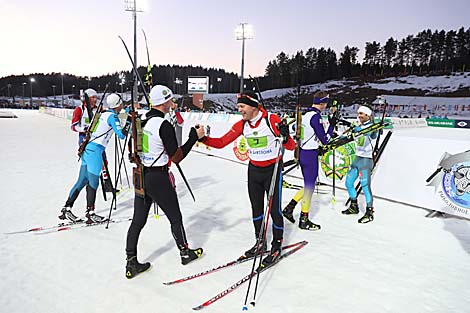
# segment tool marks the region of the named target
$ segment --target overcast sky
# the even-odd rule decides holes
[[[163,64],[198,65],[221,68],[240,74],[241,42],[235,40],[234,29],[239,22],[246,22],[253,25],[255,38],[246,42],[245,74],[262,75],[268,62],[282,51],[290,55],[301,49],[306,50],[310,47],[331,47],[339,54],[346,45],[359,47],[362,57],[365,42],[375,40],[384,43],[390,36],[400,39],[409,34],[415,34],[424,29],[457,29],[463,26],[467,29],[470,24],[470,0],[405,0],[383,1],[361,0],[352,1],[342,0],[317,1],[297,0],[282,1],[274,0],[201,0],[197,1],[169,0],[147,0],[147,11],[138,14],[137,22],[138,36],[138,64],[146,65],[147,60],[141,28],[145,30],[148,39],[151,64]],[[48,0],[37,1],[27,0],[0,0],[0,77],[17,74],[64,72],[85,76],[93,76],[129,69],[129,61],[117,35],[121,35],[133,50],[133,24],[130,12],[125,12],[123,0],[82,0],[78,1]]]

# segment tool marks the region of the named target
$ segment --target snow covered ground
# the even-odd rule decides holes
[[[376,82],[372,83],[359,84],[354,80],[344,79],[346,80],[332,80],[324,83],[320,83],[302,86],[303,90],[309,93],[313,93],[319,90],[324,90],[332,92],[344,92],[340,90],[346,86],[353,90],[360,88],[367,88],[391,91],[403,90],[412,88],[424,90],[428,96],[440,93],[450,93],[462,88],[466,88],[470,87],[470,72],[464,73],[456,73],[455,75],[437,76],[421,76],[411,75],[404,77],[394,77],[377,80]],[[230,110],[236,110],[236,94],[209,94],[204,96],[204,99],[212,101],[220,105],[224,108]],[[296,93],[296,88],[282,88],[278,89],[262,91],[262,95],[264,99],[270,99]],[[431,103],[423,97],[428,105],[433,103],[431,97]]]
[[[2,272],[0,287],[0,312],[192,312],[191,308],[214,296],[249,272],[252,265],[248,263],[179,285],[163,286],[163,282],[208,269],[234,259],[255,242],[246,187],[246,166],[192,152],[181,164],[197,198],[194,204],[176,171],[177,188],[190,246],[201,246],[206,250],[203,258],[187,266],[182,266],[165,217],[158,219],[150,218],[140,237],[139,259],[154,264],[150,271],[132,280],[127,280],[124,275],[126,234],[129,222],[110,225],[109,229],[99,226],[55,233],[6,235],[5,232],[58,223],[57,216],[77,175],[79,165],[76,158],[77,136],[69,130],[69,121],[31,111],[14,111],[18,119],[0,119],[0,141],[2,145],[0,156],[0,265]],[[470,312],[468,285],[470,278],[470,224],[468,220],[454,218],[438,219],[425,219],[426,211],[376,199],[376,219],[372,224],[357,224],[357,217],[342,216],[340,212],[347,194],[337,190],[337,205],[333,208],[330,195],[320,194],[314,196],[311,214],[313,221],[322,225],[320,232],[306,232],[287,222],[285,226],[285,244],[307,239],[306,247],[261,275],[256,307],[248,310],[260,312],[372,312]],[[247,285],[245,285],[204,310],[208,312],[241,312]],[[133,208],[132,192],[121,195],[114,217],[131,215]],[[73,212],[84,215],[85,203],[84,192],[77,201]],[[98,191],[97,210],[105,215],[109,207]],[[284,189],[283,205],[287,204],[295,191]],[[113,146],[109,145],[108,152],[113,169]],[[301,184],[299,180],[289,178],[289,182]]]

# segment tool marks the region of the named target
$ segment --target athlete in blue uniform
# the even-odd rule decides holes
[[[351,166],[347,174],[346,181],[346,185],[350,200],[350,207],[341,212],[348,215],[360,213],[357,200],[357,192],[354,185],[356,180],[358,177],[366,200],[366,210],[365,215],[358,220],[359,223],[367,223],[373,221],[374,217],[373,202],[373,198],[371,188],[371,173],[374,165],[373,156],[373,152],[378,132],[375,132],[356,138],[356,157]],[[373,125],[372,110],[366,106],[361,106],[358,110],[358,115],[359,125],[354,127],[354,132],[356,132]]]
[[[121,139],[125,139],[125,135],[118,118],[118,113],[123,109],[123,102],[120,96],[116,94],[111,94],[106,99],[109,109],[101,114],[98,122],[92,131],[89,141],[82,156],[82,161],[79,176],[77,181],[70,191],[67,201],[61,211],[60,219],[68,219],[74,222],[82,221],[70,211],[81,190],[87,185],[87,206],[86,213],[87,223],[102,222],[105,218],[95,214],[94,210],[95,208],[96,191],[98,187],[100,174],[103,161],[103,154],[109,141],[112,136],[113,132]]]

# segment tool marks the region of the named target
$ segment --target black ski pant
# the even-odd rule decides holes
[[[248,167],[248,188],[249,196],[252,208],[252,215],[256,238],[258,238],[261,231],[264,214],[264,201],[265,193],[268,197],[275,164],[265,167],[259,167],[250,163]],[[280,165],[278,167],[271,208],[270,213],[272,220],[272,224],[273,242],[283,238],[284,225],[281,210],[281,192],[282,184],[280,183],[282,180],[282,170]]]
[[[137,255],[137,246],[140,233],[147,221],[150,208],[154,200],[170,221],[172,234],[179,249],[183,249],[187,247],[187,240],[182,221],[182,217],[176,192],[169,176],[168,167],[164,167],[144,168],[144,178],[145,198],[136,195],[134,202],[134,212],[132,221],[127,234],[127,238],[126,251],[127,255]]]

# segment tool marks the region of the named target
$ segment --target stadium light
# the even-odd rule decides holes
[[[132,15],[134,23],[134,60],[133,60],[136,67],[138,66],[137,63],[137,29],[136,31],[137,25],[137,12],[143,12],[148,10],[147,1],[143,0],[125,0],[125,10],[132,12]],[[134,80],[134,87],[133,85],[134,95],[133,102],[137,102],[138,90],[138,85],[137,83],[138,79],[133,72]]]
[[[240,23],[235,30],[235,35],[237,40],[242,40],[242,50],[241,65],[240,86],[240,93],[242,93],[244,89],[244,64],[245,44],[245,40],[254,38],[253,26],[247,23]]]

